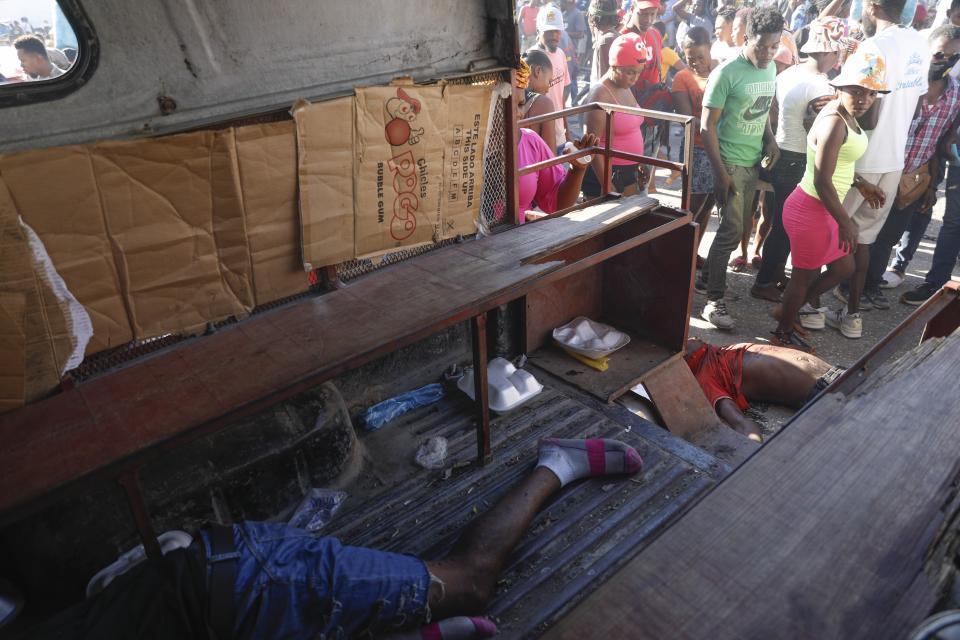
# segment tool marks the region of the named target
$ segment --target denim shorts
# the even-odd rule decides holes
[[[238,566],[234,591],[236,610],[233,634],[239,638],[279,638],[302,637],[336,639],[368,636],[424,624],[429,621],[428,596],[431,579],[425,563],[416,557],[343,545],[336,538],[314,536],[307,531],[275,523],[247,522],[232,526]],[[209,554],[209,542],[204,531],[204,543]]]

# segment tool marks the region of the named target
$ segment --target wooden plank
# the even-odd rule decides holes
[[[552,342],[552,332],[554,328],[564,325],[579,316],[593,318],[600,317],[602,308],[602,269],[598,266],[587,269],[567,278],[530,292],[526,297],[526,337],[528,350],[535,351],[543,345]]]
[[[600,372],[578,361],[553,344],[548,344],[529,355],[530,361],[561,379],[589,393],[606,402],[611,402],[643,380],[647,375],[674,356],[673,352],[661,346],[632,335],[630,343],[610,356],[609,367],[606,372]]]
[[[958,473],[960,404],[956,402],[955,381],[960,374],[960,336],[954,335],[929,347],[920,346],[884,375],[876,375],[849,399],[830,393],[801,414],[704,499],[547,634],[547,638],[621,637],[642,638],[901,638],[928,613],[941,587],[935,580],[941,569],[926,564],[931,547],[938,542],[940,525],[957,515],[943,510],[952,495]]]
[[[692,298],[695,263],[695,246],[696,228],[690,223],[673,232],[657,238],[608,260],[603,264],[604,284],[604,317],[618,325],[679,352],[685,350]]]
[[[666,427],[674,434],[692,443],[705,432],[719,425],[720,421],[715,411],[703,393],[696,379],[683,358],[675,358],[644,379],[644,385],[663,420]]]

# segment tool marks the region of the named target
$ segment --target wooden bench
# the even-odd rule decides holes
[[[223,428],[334,377],[452,325],[469,320],[472,324],[477,391],[478,457],[482,463],[490,458],[489,413],[486,395],[486,313],[493,309],[549,285],[582,276],[601,277],[604,262],[647,272],[647,279],[657,278],[655,256],[641,246],[653,247],[660,238],[670,244],[658,251],[681,256],[672,258],[683,267],[669,276],[677,283],[670,305],[669,327],[649,317],[623,315],[624,328],[657,347],[661,360],[682,352],[689,312],[695,229],[688,214],[661,207],[654,199],[638,196],[605,203],[480,239],[450,246],[370,274],[343,288],[255,316],[210,335],[194,339],[0,417],[0,523],[13,521],[58,498],[77,481],[95,476],[118,479],[123,486],[141,538],[150,554],[159,554],[151,519],[137,480],[137,468],[160,453]],[[647,371],[637,368],[626,376],[638,379]],[[623,292],[620,304],[628,304],[631,294]]]

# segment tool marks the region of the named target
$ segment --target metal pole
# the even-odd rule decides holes
[[[603,171],[603,176],[601,181],[602,189],[601,197],[606,196],[610,190],[610,180],[611,176],[610,165],[611,161],[610,152],[610,146],[612,138],[612,112],[606,110],[605,115],[605,135]]]

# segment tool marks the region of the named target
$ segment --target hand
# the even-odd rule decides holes
[[[850,253],[854,252],[858,242],[859,230],[858,224],[852,218],[847,217],[844,222],[839,224],[839,248]]]
[[[886,196],[882,189],[877,186],[865,181],[861,180],[857,182],[857,187],[863,197],[873,209],[879,209],[885,204]]]
[[[573,152],[574,148],[578,150],[588,148],[596,145],[598,137],[594,134],[588,133],[579,139],[570,141],[565,145],[564,152],[567,153]],[[593,155],[587,155],[572,161],[571,166],[574,170],[585,170],[592,160]]]
[[[772,169],[776,164],[780,156],[780,149],[775,141],[770,141],[764,148],[765,157],[769,158],[769,162],[765,168],[768,170]]]
[[[577,140],[573,140],[573,144],[578,148],[576,149],[582,149],[593,146],[597,144],[598,139],[596,135],[591,133],[585,133],[581,138]]]
[[[725,206],[727,200],[737,194],[733,181],[728,173],[725,170],[719,177],[715,177],[714,194],[719,207]]]
[[[650,165],[639,165],[638,169],[639,173],[638,184],[644,186],[648,184],[650,176]]]

